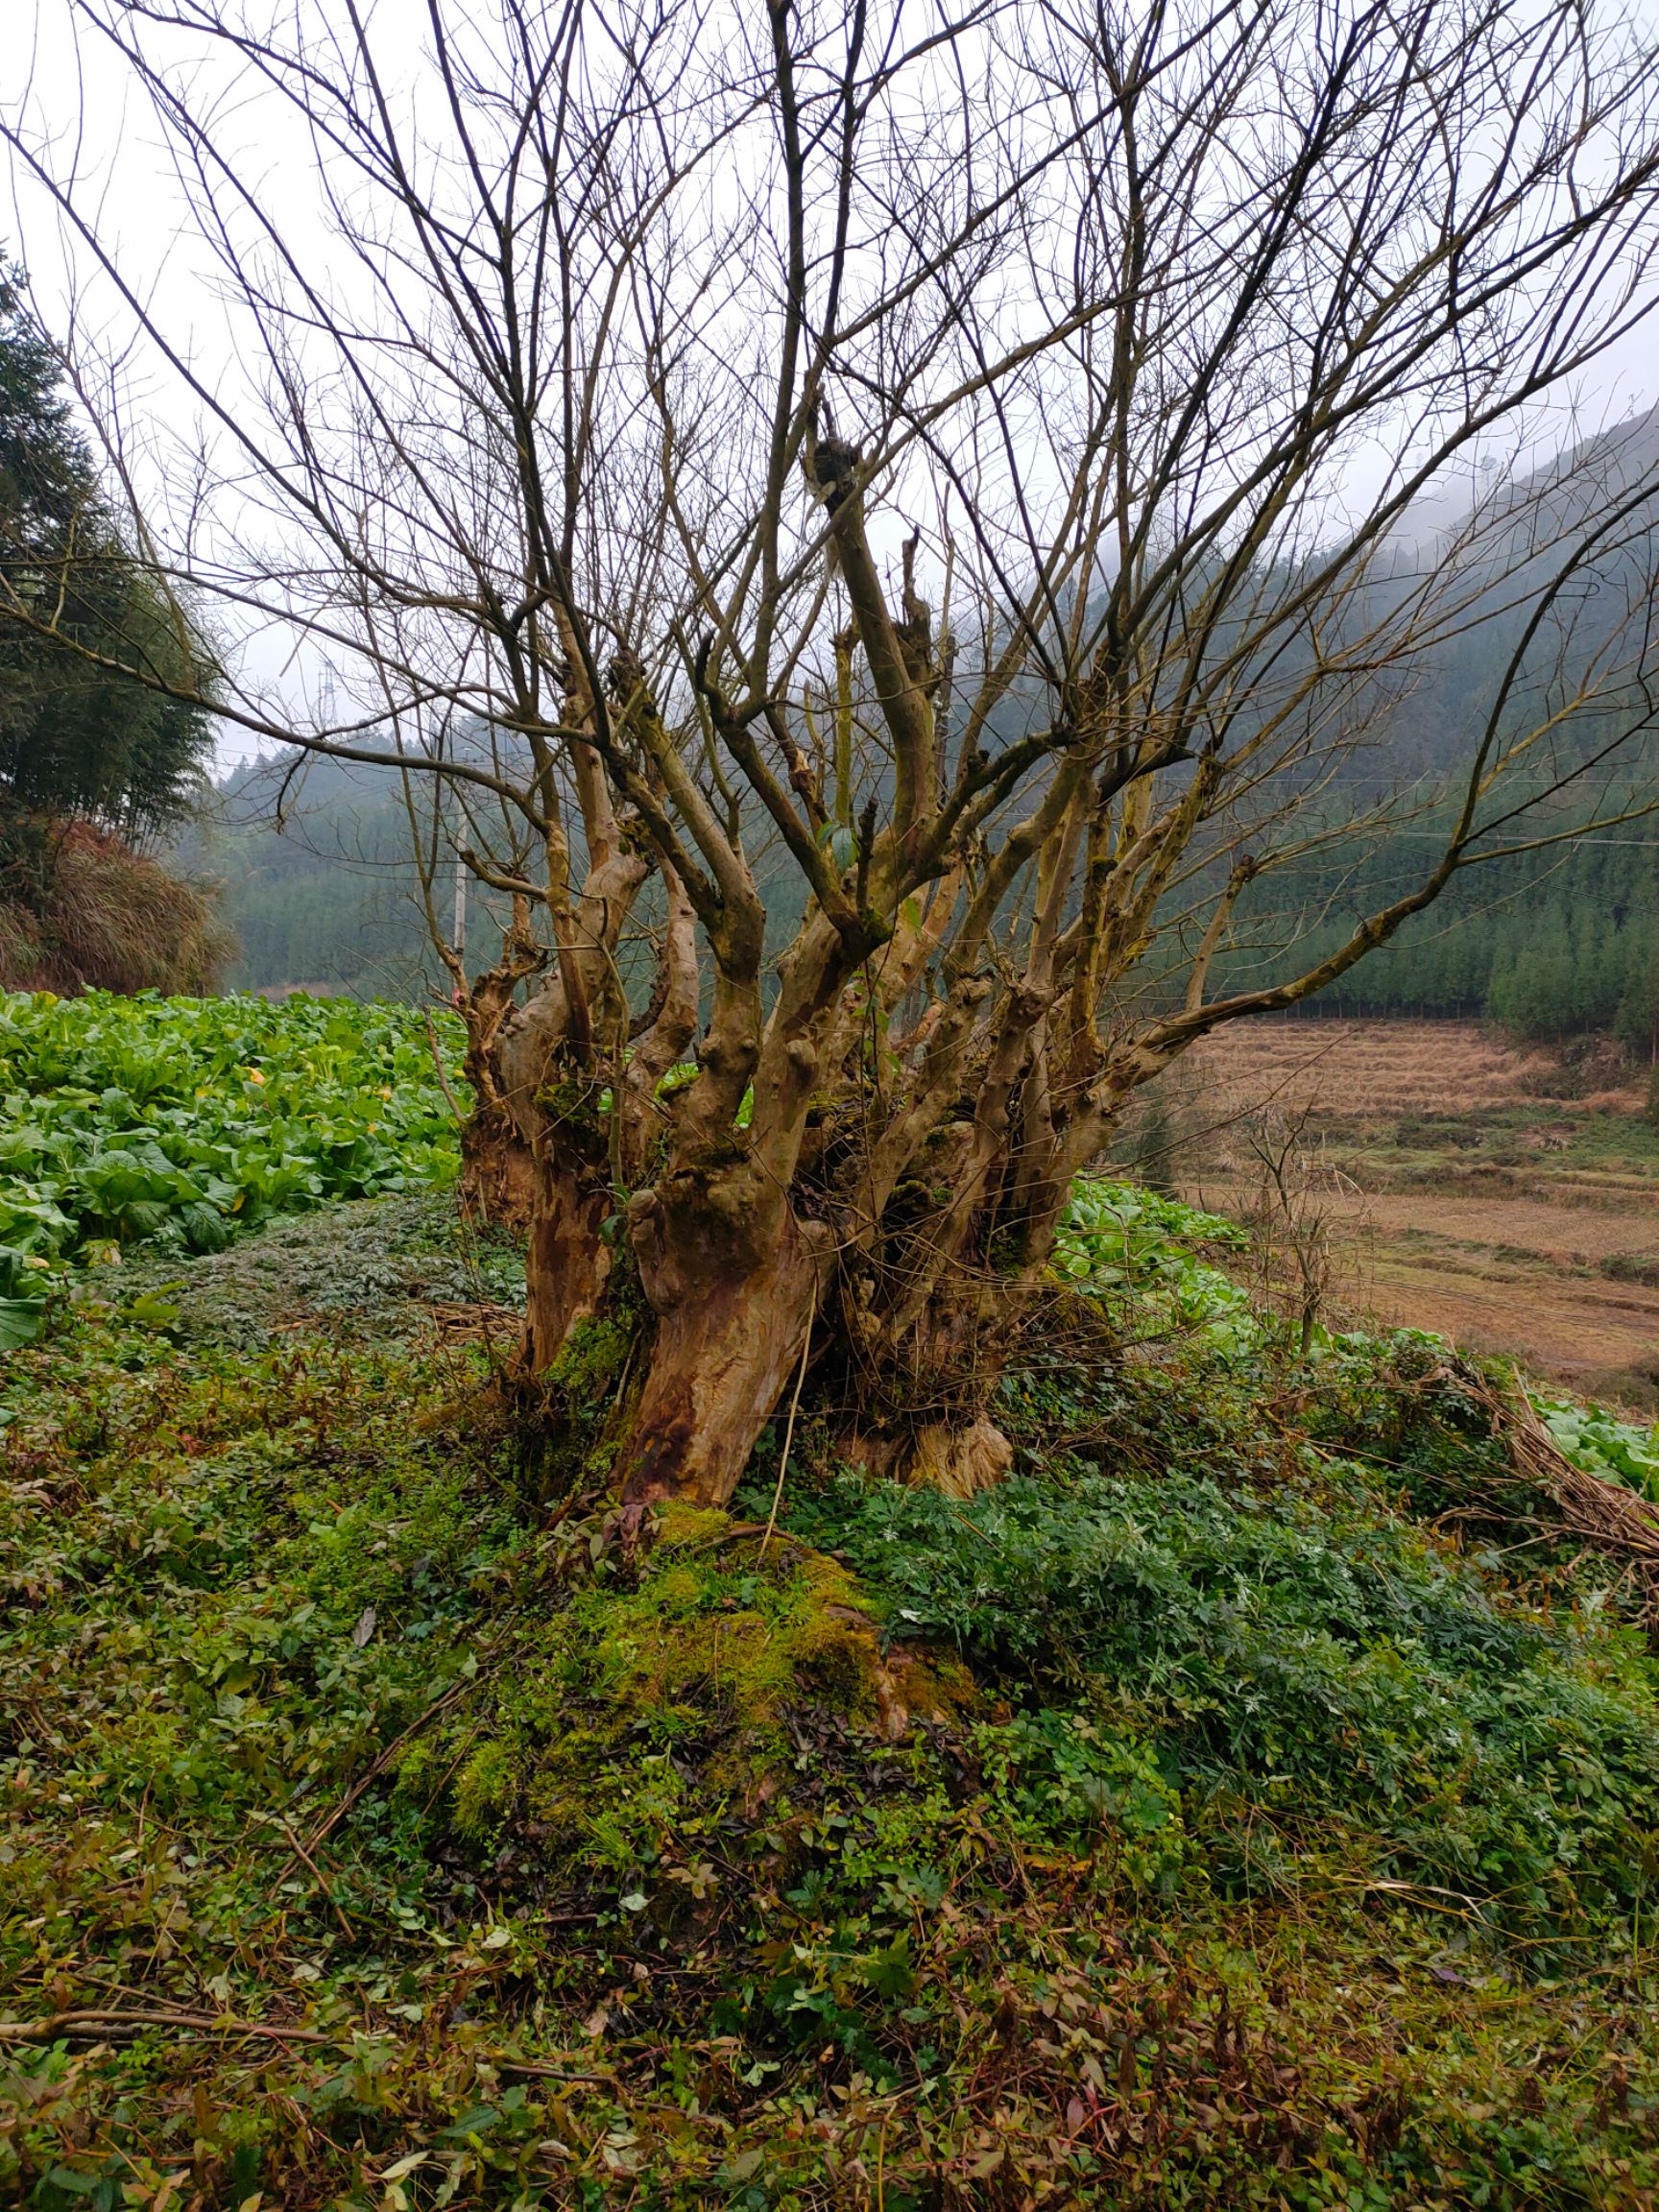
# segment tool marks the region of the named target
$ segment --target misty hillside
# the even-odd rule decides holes
[[[1603,649],[1617,626],[1641,616],[1650,532],[1620,520],[1625,491],[1659,460],[1659,409],[1583,439],[1511,488],[1487,482],[1478,509],[1425,505],[1432,536],[1402,530],[1395,548],[1419,548],[1376,588],[1369,620],[1410,586],[1425,555],[1450,560],[1449,591],[1467,603],[1467,618],[1401,678],[1380,682],[1347,770],[1320,797],[1327,818],[1407,788],[1422,807],[1412,828],[1382,847],[1365,840],[1265,876],[1241,911],[1232,969],[1240,983],[1286,973],[1329,949],[1363,909],[1410,886],[1446,818],[1434,799],[1487,710],[1494,670],[1515,643],[1514,577],[1533,568],[1522,532],[1543,544],[1604,508],[1610,523],[1608,556],[1566,606],[1577,661]],[[217,782],[207,808],[175,849],[184,872],[218,883],[223,912],[239,944],[231,982],[255,991],[307,987],[360,997],[416,998],[445,985],[430,947],[402,792],[387,771],[289,754],[239,765]],[[1636,1042],[1659,1026],[1659,848],[1638,824],[1616,839],[1478,871],[1355,975],[1330,1011],[1486,1014],[1533,1035],[1616,1026]],[[1640,807],[1654,772],[1650,738],[1623,747],[1601,811]],[[472,880],[467,895],[467,953],[474,969],[489,963],[499,943],[501,901]],[[1605,745],[1617,717],[1605,709],[1567,720],[1556,740],[1558,758]],[[446,851],[435,871],[435,905],[446,933],[453,932],[452,865]],[[995,724],[1006,743],[1038,709],[1015,698]],[[1536,650],[1541,670],[1552,673],[1563,634],[1552,625]],[[868,772],[878,788],[885,775],[879,760]],[[1483,591],[1481,571],[1502,579]],[[1288,946],[1281,924],[1295,916]]]
[[[276,757],[238,766],[217,783],[202,817],[176,845],[176,857],[186,873],[217,882],[222,910],[239,944],[229,979],[235,987],[259,990],[305,987],[358,997],[418,998],[438,981],[410,855],[408,819],[397,785],[382,772],[317,757],[301,763]],[[488,897],[471,885],[468,918],[473,951],[487,960],[497,934]]]

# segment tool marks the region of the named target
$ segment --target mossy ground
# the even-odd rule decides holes
[[[239,1247],[234,1286],[222,1260],[182,1264],[12,1360],[0,1387],[3,1738],[1,2197],[42,2207],[687,2207],[1647,2205],[1659,2201],[1659,1958],[1653,1949],[1659,1678],[1613,1572],[1556,1545],[1524,1508],[1506,1525],[1460,1518],[1491,1475],[1490,1446],[1400,1348],[1344,1351],[1309,1377],[1189,1350],[1117,1372],[1049,1360],[1008,1393],[1022,1455],[1014,1482],[969,1504],[853,1485],[804,1429],[779,1530],[765,1543],[769,1444],[733,1515],[671,1513],[631,1552],[602,1498],[535,1501],[485,1407],[490,1351],[421,1324],[422,1305],[506,1295],[432,1209],[392,1202]]]

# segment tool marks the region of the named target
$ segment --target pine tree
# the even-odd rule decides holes
[[[188,810],[212,744],[208,719],[200,706],[179,703],[149,684],[97,667],[77,646],[199,694],[211,664],[204,640],[132,555],[100,483],[92,453],[75,423],[58,359],[27,308],[18,274],[0,263],[0,792],[14,844],[28,816],[84,816],[129,835],[153,830]]]

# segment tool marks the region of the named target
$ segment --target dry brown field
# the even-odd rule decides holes
[[[1216,1033],[1190,1051],[1185,1066],[1223,1092],[1255,1101],[1276,1096],[1312,1101],[1332,1116],[1394,1120],[1407,1114],[1449,1114],[1527,1104],[1550,1117],[1583,1118],[1603,1110],[1639,1116],[1647,1094],[1638,1070],[1619,1069],[1617,1080],[1598,1085],[1581,1098],[1542,1098],[1540,1090],[1561,1071],[1562,1056],[1545,1047],[1515,1045],[1475,1021],[1349,1021],[1306,1019],[1241,1022]]]
[[[1296,1021],[1238,1026],[1195,1050],[1169,1092],[1180,1185],[1190,1199],[1237,1213],[1248,1207],[1258,1176],[1246,1135],[1252,1118],[1305,1118],[1297,1149],[1305,1203],[1328,1219],[1335,1262],[1333,1300],[1355,1318],[1436,1330],[1475,1351],[1518,1355],[1533,1372],[1642,1409],[1659,1402],[1659,1134],[1646,1117],[1647,1070],[1622,1068],[1605,1049],[1565,1056],[1511,1045],[1474,1022]]]

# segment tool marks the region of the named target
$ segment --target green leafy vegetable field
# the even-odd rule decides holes
[[[455,1020],[391,1005],[304,999],[119,998],[96,993],[66,1000],[47,994],[0,996],[0,1346],[27,1342],[40,1331],[50,1296],[63,1286],[67,1262],[108,1260],[135,1241],[160,1239],[182,1252],[212,1252],[275,1215],[338,1199],[404,1191],[445,1178],[455,1170],[455,1121],[433,1054],[460,1059]]]

